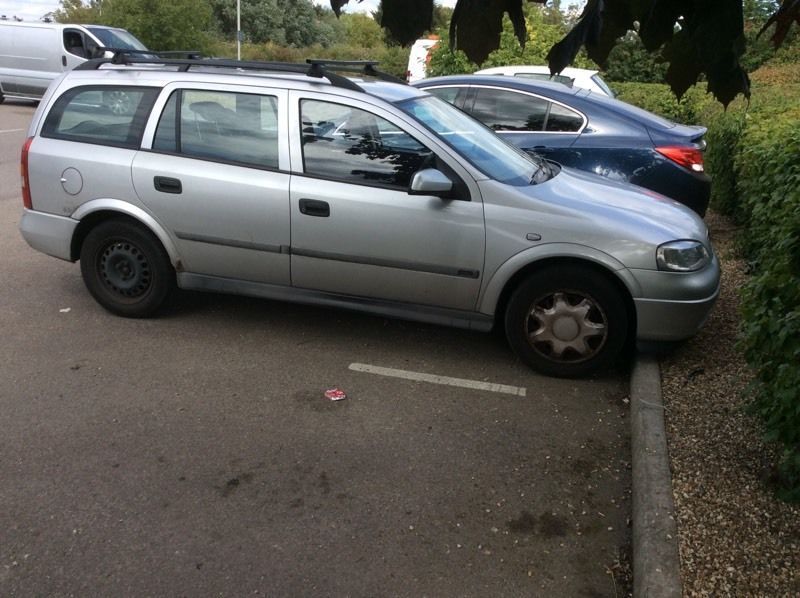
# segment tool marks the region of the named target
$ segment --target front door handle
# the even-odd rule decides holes
[[[306,215],[320,217],[330,217],[330,207],[328,203],[324,201],[308,199],[300,199],[299,204],[300,212]]]
[[[164,193],[177,194],[182,194],[182,184],[179,179],[160,176],[156,176],[154,179],[154,186],[156,190]]]

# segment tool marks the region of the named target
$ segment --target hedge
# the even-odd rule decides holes
[[[712,177],[712,208],[732,217],[741,227],[738,245],[751,266],[751,275],[742,291],[742,339],[739,345],[755,374],[752,408],[763,419],[766,439],[777,443],[781,450],[779,495],[786,500],[800,501],[800,129],[800,64],[767,65],[755,73],[752,103],[738,102],[724,111],[699,89],[692,89],[678,102],[664,85],[646,84],[616,84],[621,99],[678,121],[708,126],[706,166]]]

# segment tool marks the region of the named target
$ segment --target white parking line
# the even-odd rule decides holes
[[[26,129],[12,129],[8,130],[0,130],[0,134],[6,133],[10,133],[21,132],[25,130]]]
[[[465,379],[434,375],[410,371],[381,367],[358,363],[353,363],[348,366],[350,370],[384,376],[431,383],[499,393],[525,397],[527,388],[507,385],[490,383]]]

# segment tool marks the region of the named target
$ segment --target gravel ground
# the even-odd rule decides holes
[[[711,214],[706,217],[723,269],[722,293],[711,318],[699,335],[662,360],[662,381],[674,495],[678,519],[682,575],[685,596],[800,596],[800,505],[789,505],[775,498],[767,486],[775,453],[762,440],[760,422],[744,411],[748,400],[746,387],[750,377],[745,362],[735,346],[739,321],[739,301],[737,292],[746,278],[744,264],[733,252],[734,228],[719,215]]]

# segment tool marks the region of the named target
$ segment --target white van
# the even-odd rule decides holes
[[[599,75],[597,70],[568,67],[564,69],[557,75],[551,77],[549,67],[542,65],[512,65],[488,68],[476,71],[475,74],[512,76],[544,80],[549,80],[584,89],[588,89],[596,93],[612,97],[616,95]]]
[[[415,41],[410,51],[406,79],[410,83],[426,78],[427,74],[427,67],[430,60],[430,55],[434,48],[439,42],[438,36],[429,38],[422,38]]]
[[[95,25],[78,25],[37,22],[12,22],[0,21],[0,103],[5,97],[39,100],[53,79],[89,59],[103,56],[102,47],[136,50],[146,50],[145,46],[127,30]]]

